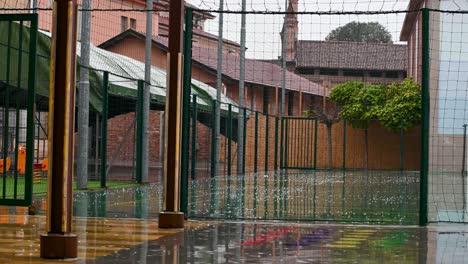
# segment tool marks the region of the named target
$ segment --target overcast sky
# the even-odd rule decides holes
[[[405,14],[359,15],[318,15],[306,14],[298,16],[299,24],[299,40],[323,40],[331,30],[352,21],[367,22],[380,22],[392,35],[394,42],[398,42],[401,28]],[[274,15],[259,15],[247,14],[246,37],[247,57],[261,59],[274,59],[280,55],[281,47],[280,31],[283,23],[284,15],[280,14]],[[409,1],[381,0],[313,0],[303,1],[299,0],[299,12],[321,12],[336,11],[340,12],[357,11],[375,11],[406,10]],[[224,14],[224,24],[223,37],[240,43],[241,14]],[[285,11],[285,0],[247,0],[247,11]],[[218,10],[219,0],[190,0],[189,2],[202,9]],[[241,0],[224,0],[224,10],[237,11],[241,10]],[[207,22],[205,31],[218,35],[218,13],[212,13],[217,17]]]

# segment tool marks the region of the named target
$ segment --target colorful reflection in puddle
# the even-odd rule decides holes
[[[427,229],[421,228],[338,226],[310,225],[275,223],[243,223],[233,222],[214,225],[204,228],[190,230],[143,244],[133,248],[120,251],[115,254],[98,259],[96,263],[245,263],[381,263],[425,263],[428,255]],[[141,259],[142,254],[147,257]]]
[[[138,187],[75,193],[74,200],[74,230],[80,238],[79,250],[81,258],[73,263],[288,263],[464,263],[468,252],[468,226],[463,225],[431,226],[427,228],[396,226],[335,225],[291,222],[219,222],[187,221],[187,229],[174,231],[157,229],[157,216],[161,209],[161,189],[157,186]],[[38,258],[38,237],[44,230],[45,217],[41,216],[28,216],[28,209],[17,207],[0,207],[0,238],[0,246],[0,263],[50,263]],[[36,213],[43,214],[45,210],[45,198],[39,198],[35,200]]]

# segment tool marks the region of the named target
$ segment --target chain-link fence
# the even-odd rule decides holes
[[[186,29],[186,37],[191,36],[191,63],[192,91],[189,115],[183,131],[188,142],[182,150],[188,156],[181,173],[189,186],[182,193],[188,201],[187,211],[190,217],[290,219],[396,223],[465,222],[468,203],[466,172],[466,64],[467,58],[466,3],[457,0],[424,4],[420,1],[328,1],[302,2],[293,0],[281,2],[276,0],[252,1],[244,5],[239,1],[214,1],[201,0],[185,3],[193,26]],[[90,102],[88,144],[88,186],[141,182],[161,182],[163,171],[165,80],[169,31],[169,1],[155,1],[150,11],[143,2],[113,1],[80,2],[78,18],[78,40],[83,36],[84,24],[90,16],[90,61],[80,64],[79,69],[90,69]],[[1,13],[39,13],[39,28],[37,82],[35,163],[46,158],[47,121],[48,49],[52,20],[51,1],[4,1],[0,2]],[[152,70],[149,115],[143,114],[144,61],[149,52],[144,42],[150,37]],[[142,155],[148,152],[148,179],[140,178]],[[343,84],[348,91],[348,101],[331,93]],[[139,130],[139,123],[149,122],[149,131]],[[149,16],[152,20],[152,32],[145,33]],[[147,134],[148,146],[139,145]],[[407,84],[408,77],[421,86]],[[104,72],[108,72],[108,83],[106,87]]]

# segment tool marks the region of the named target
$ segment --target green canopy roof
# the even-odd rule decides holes
[[[109,72],[109,96],[137,97],[137,80],[144,80],[144,63],[121,55],[92,46],[90,50],[90,105],[94,111],[102,112],[103,78],[104,71]],[[6,84],[8,69],[9,71],[9,86],[26,89],[27,85],[28,59],[30,38],[29,37],[29,27],[14,23],[0,22],[0,59],[0,83]],[[40,31],[38,35],[37,48],[37,79],[36,94],[47,97],[49,92],[50,58],[50,50],[51,40],[50,33]],[[151,73],[151,102],[164,105],[166,94],[166,71],[153,66]],[[202,82],[192,79],[191,93],[198,96],[198,106],[207,110],[211,109],[212,101],[216,99],[216,89]],[[222,110],[227,111],[227,104],[238,105],[233,101],[222,94]],[[79,57],[81,43],[77,43],[77,52]],[[10,57],[9,66],[7,59],[8,47],[9,46]],[[77,80],[77,88],[79,81],[79,73],[80,67],[78,67]],[[238,107],[233,107],[233,112],[238,112]],[[17,71],[20,65],[22,71]]]

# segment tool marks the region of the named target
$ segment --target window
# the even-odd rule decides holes
[[[313,75],[314,73],[314,69],[312,68],[300,68],[299,70],[298,68],[298,73],[301,74]]]
[[[127,30],[128,28],[128,18],[124,16],[121,16],[121,32],[123,32]]]
[[[320,75],[327,75],[334,76],[338,76],[338,69],[320,69]]]
[[[370,71],[369,74],[370,77],[382,77],[382,72],[378,71]]]
[[[130,18],[130,28],[134,30],[136,30],[136,19],[132,18]]]
[[[364,72],[360,70],[345,70],[343,73],[344,76],[358,77],[362,77],[364,76]]]
[[[293,92],[289,92],[288,95],[288,114],[289,116],[293,116],[294,114],[294,94]]]
[[[386,78],[398,78],[398,72],[394,71],[388,71],[390,72],[386,72]]]

